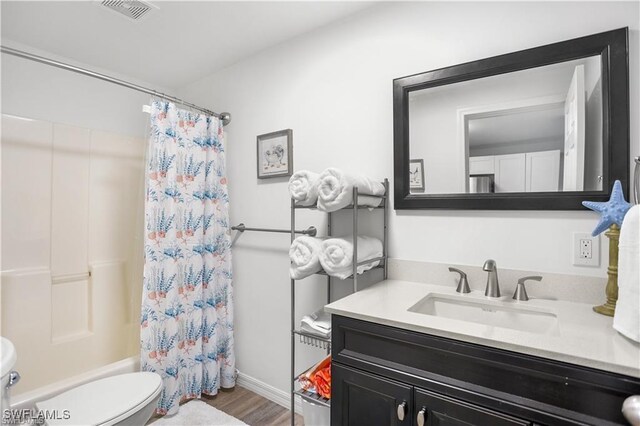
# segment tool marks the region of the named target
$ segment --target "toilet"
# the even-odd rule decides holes
[[[12,385],[18,382],[20,377],[18,373],[13,370],[16,360],[16,353],[13,345],[7,338],[0,337],[0,378],[1,394],[0,413],[4,413],[6,409],[10,409],[9,402],[9,390]]]
[[[46,425],[54,426],[69,425],[98,425],[102,426],[121,425],[145,425],[153,413],[162,390],[162,380],[158,374],[150,372],[137,372],[108,377],[84,384],[66,391],[46,400],[35,402],[36,410],[44,414]],[[12,370],[16,359],[15,350],[11,342],[2,337],[2,365],[3,409],[8,408],[8,398],[11,376],[16,381]]]

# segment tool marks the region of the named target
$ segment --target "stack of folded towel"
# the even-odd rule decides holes
[[[293,241],[289,253],[291,261],[290,276],[294,279],[301,279],[311,275],[323,269],[328,275],[343,279],[352,276],[353,268],[353,237],[324,239],[306,236],[300,236]],[[379,239],[366,236],[357,236],[358,247],[357,262],[383,256],[383,244]],[[357,266],[357,273],[360,274],[380,264],[380,260]]]
[[[289,191],[296,204],[302,206],[312,206],[317,204],[317,208],[323,211],[330,212],[336,211],[348,206],[353,203],[353,188],[357,186],[359,194],[357,204],[376,208],[382,201],[381,196],[385,195],[384,185],[370,178],[359,175],[345,173],[335,168],[328,168],[319,175],[306,170],[295,172],[289,180]]]
[[[310,334],[325,338],[329,338],[331,335],[331,318],[330,314],[325,312],[323,307],[317,311],[309,315],[305,315],[302,319],[300,329]]]

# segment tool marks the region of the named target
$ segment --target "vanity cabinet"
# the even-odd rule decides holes
[[[333,401],[342,401],[335,411],[338,420],[332,420],[332,424],[378,426],[396,425],[440,426],[472,424],[470,425],[518,426],[530,425],[533,423],[443,395],[347,367],[335,364],[332,370]]]
[[[602,425],[627,424],[620,411],[625,397],[640,393],[640,379],[508,351],[344,317],[332,315],[332,389],[331,424],[343,426],[402,425]]]
[[[416,388],[414,392],[415,409],[414,424],[418,425],[441,426],[478,425],[507,426],[519,426],[532,425],[532,422],[520,419],[483,407],[467,403],[462,400],[448,397],[445,395],[422,389]]]
[[[413,387],[405,384],[336,364],[332,364],[332,401],[343,401],[336,413],[336,419],[332,419],[332,424],[347,425],[362,425],[377,426],[390,425],[397,426],[404,425],[409,426],[413,424],[411,419]]]

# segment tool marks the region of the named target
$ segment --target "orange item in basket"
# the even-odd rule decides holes
[[[317,393],[321,396],[330,400],[331,396],[331,364],[329,364],[317,371],[312,375],[311,379],[315,386]]]
[[[302,388],[309,391],[314,391],[318,394],[326,398],[330,398],[331,390],[331,375],[330,371],[331,365],[331,356],[329,355],[312,367],[300,376],[298,380]]]

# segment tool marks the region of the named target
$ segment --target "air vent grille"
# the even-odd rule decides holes
[[[151,4],[136,0],[103,0],[101,4],[106,7],[127,17],[133,20],[138,20],[147,15],[152,8]]]

